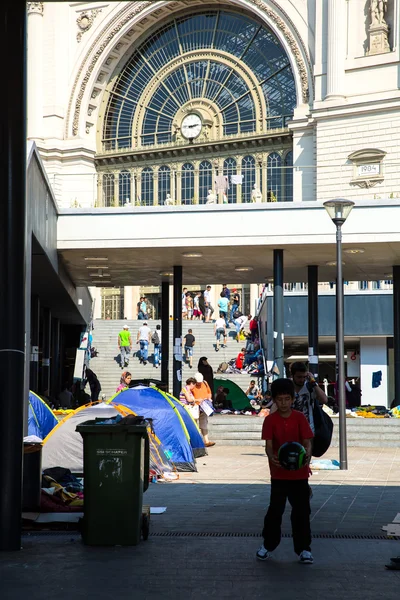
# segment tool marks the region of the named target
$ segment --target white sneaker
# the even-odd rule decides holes
[[[256,553],[256,558],[263,561],[268,559],[272,557],[272,553],[265,549],[264,545],[262,544]]]
[[[299,557],[299,562],[303,564],[313,564],[313,557],[311,553],[311,552],[305,550],[303,551],[302,551]]]

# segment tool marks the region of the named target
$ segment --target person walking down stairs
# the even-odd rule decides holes
[[[132,342],[131,337],[129,330],[129,325],[124,325],[118,336],[118,344],[120,351],[120,364],[121,368],[127,367],[129,364],[129,359],[132,346]]]
[[[140,350],[139,359],[141,364],[145,365],[147,364],[148,356],[148,347],[151,340],[151,331],[147,324],[146,320],[138,330],[137,339],[137,343],[140,344]]]

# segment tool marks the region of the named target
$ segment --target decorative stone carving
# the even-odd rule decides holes
[[[391,51],[389,43],[389,27],[385,20],[388,4],[388,0],[370,0],[370,5],[371,23],[368,32],[368,48],[367,55],[373,55],[386,53]]]
[[[164,205],[168,206],[172,206],[175,205],[175,200],[173,199],[169,193],[167,193],[164,203]]]
[[[206,202],[206,204],[215,204],[217,201],[217,197],[215,193],[210,189],[209,188]]]
[[[383,160],[386,155],[386,152],[375,148],[357,150],[348,156],[349,161],[353,164],[353,178],[350,182],[350,185],[355,185],[361,188],[369,188],[373,187],[384,180],[383,169]]]
[[[76,21],[77,24],[80,30],[77,34],[77,42],[80,42],[84,33],[89,30],[92,26],[95,18],[102,10],[101,8],[96,8],[98,9],[93,9],[89,11],[84,11],[80,13]]]
[[[44,11],[44,3],[42,2],[27,2],[27,11],[28,15],[34,13],[43,15]]]
[[[256,184],[254,184],[253,189],[251,193],[251,198],[252,202],[257,203],[261,203],[262,201],[262,193],[261,191]]]

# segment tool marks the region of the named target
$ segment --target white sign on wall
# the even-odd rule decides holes
[[[357,170],[357,175],[360,177],[374,176],[378,176],[380,173],[380,164],[376,163],[372,163],[374,164],[368,164],[358,165]]]

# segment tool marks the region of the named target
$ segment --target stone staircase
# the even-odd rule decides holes
[[[119,383],[122,370],[118,364],[119,351],[117,343],[118,335],[124,325],[128,324],[132,339],[134,355],[130,359],[129,370],[132,374],[133,379],[144,378],[161,378],[161,368],[155,369],[153,362],[153,344],[149,343],[149,361],[146,365],[140,364],[136,355],[140,346],[136,343],[137,331],[144,321],[132,320],[94,320],[93,345],[98,351],[98,357],[91,359],[90,368],[95,372],[99,379],[102,387],[102,392],[108,398],[113,395]],[[235,330],[232,325],[228,332],[227,348],[220,348],[219,352],[215,352],[215,345],[214,324],[183,320],[183,337],[191,327],[196,340],[193,359],[193,370],[183,363],[183,381],[196,373],[199,357],[206,356],[215,373],[220,363],[234,358],[243,346],[235,340]],[[251,376],[234,374],[228,375],[222,374],[222,377],[231,379],[243,389],[247,389]],[[170,386],[172,389],[172,370],[173,322],[170,321]],[[160,320],[149,320],[148,325],[153,333],[157,324],[161,324]]]
[[[210,438],[221,446],[226,445],[253,446],[264,447],[265,443],[260,439],[263,419],[256,416],[214,415],[209,420],[209,426]],[[396,448],[400,447],[400,419],[375,419],[349,418],[346,420],[347,426],[347,439],[348,447],[369,447],[373,448],[388,447]],[[334,429],[332,447],[339,447],[339,427],[338,418],[334,417]]]

